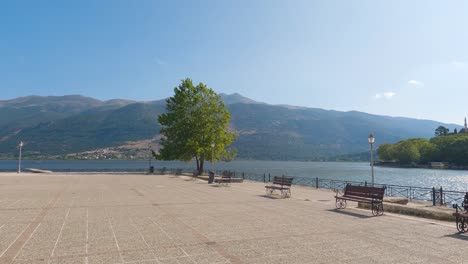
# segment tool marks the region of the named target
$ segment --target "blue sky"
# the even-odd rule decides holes
[[[202,1],[116,1],[19,1],[2,2],[0,10],[0,99],[11,99],[19,96],[80,94],[101,99],[123,98],[138,100],[153,100],[171,96],[174,87],[184,78],[189,77],[198,82],[204,82],[220,93],[238,93],[256,100],[274,104],[287,104],[338,110],[355,110],[378,114],[422,118],[461,124],[468,113],[467,103],[468,97],[468,1],[302,1],[248,0]]]

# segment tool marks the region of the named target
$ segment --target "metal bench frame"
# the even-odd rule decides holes
[[[341,209],[346,208],[347,204],[347,200],[366,203],[371,204],[372,213],[374,216],[383,215],[384,211],[383,206],[383,199],[385,192],[385,187],[378,187],[358,186],[354,186],[350,184],[347,184],[344,189],[344,193],[340,196],[339,190],[335,196],[336,200],[336,208]]]
[[[273,180],[272,184],[265,186],[267,195],[270,196],[273,194],[274,190],[279,190],[281,193],[281,197],[286,198],[291,197],[291,187],[293,179],[292,177],[287,177],[283,176],[281,177],[275,176]]]
[[[468,192],[466,192],[463,203],[462,203],[461,207],[456,204],[452,205],[456,210],[456,212],[452,214],[454,215],[456,219],[456,225],[457,229],[460,233],[464,233],[468,231]]]
[[[221,178],[216,178],[214,179],[214,183],[216,183],[220,186],[226,186],[226,187],[231,185],[231,174],[226,174],[228,175],[221,175]]]

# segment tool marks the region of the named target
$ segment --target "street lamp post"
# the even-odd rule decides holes
[[[149,164],[149,174],[153,174],[154,172],[154,167],[153,167],[151,162],[153,154],[152,148],[151,145],[148,145],[149,153],[149,162],[148,160]]]
[[[373,134],[370,134],[368,138],[368,141],[370,145],[371,163],[371,186],[374,187],[374,168],[373,151],[373,147],[375,140],[375,138]]]
[[[152,152],[151,149],[152,151],[151,145],[148,145],[149,151],[149,167],[151,167]]]
[[[211,166],[213,168],[211,168],[214,174],[215,174],[214,167],[215,169],[214,164],[214,150],[215,144],[213,141],[211,144],[212,149],[212,153],[211,162],[212,163]]]
[[[22,152],[22,148],[24,144],[22,141],[20,141],[18,147],[19,145],[19,152],[18,167],[18,172],[17,172],[18,174],[21,173],[21,162]]]

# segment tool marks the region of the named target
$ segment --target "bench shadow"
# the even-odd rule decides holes
[[[279,196],[277,198],[276,196],[262,195],[258,195],[256,196],[270,199],[286,199]]]
[[[373,216],[365,215],[360,214],[348,211],[342,209],[338,209],[334,208],[336,209],[328,209],[327,211],[344,215],[352,216],[357,218],[366,219],[373,218]]]
[[[457,239],[462,240],[468,241],[468,235],[463,234],[459,233],[453,233],[455,234],[445,235],[442,237],[448,237]]]
[[[194,182],[198,179],[196,178],[187,178],[189,179],[184,179],[184,181],[192,181]]]
[[[218,184],[212,183],[214,184],[209,184],[209,186],[217,188],[224,187],[230,187],[230,185],[226,186]]]

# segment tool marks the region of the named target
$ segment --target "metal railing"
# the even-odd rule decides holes
[[[441,187],[439,188],[431,187],[433,188],[399,185],[375,183],[374,185],[380,187],[386,187],[385,196],[403,197],[409,200],[422,201],[427,201],[432,202],[433,205],[446,205],[450,206],[453,204],[458,204],[462,202],[465,194],[465,192],[459,191],[445,190]],[[367,186],[370,184],[366,182],[339,180],[330,179],[315,177],[294,177],[293,185],[299,185],[325,189],[330,189],[335,191],[344,189],[347,184],[362,186]],[[247,180],[265,182],[271,182],[273,178],[273,175],[265,173],[264,174],[243,172],[234,172],[234,176]],[[221,171],[217,171],[217,173],[221,173]]]
[[[387,196],[404,197],[410,200],[423,201],[430,201],[434,205],[442,205],[461,204],[464,198],[465,192],[460,191],[444,190],[442,187],[438,188],[433,188],[387,184],[374,183],[376,187],[386,187],[385,194]],[[369,185],[366,181],[362,182],[356,181],[337,180],[317,177],[294,177],[293,185],[299,185],[325,189],[338,190],[343,190],[347,184],[363,186]],[[234,176],[242,179],[260,182],[271,182],[274,176],[269,173],[256,173],[232,171]],[[77,171],[86,172],[122,172],[145,173],[150,173],[149,169],[137,168],[99,169],[94,168],[90,169],[82,169]],[[153,168],[153,174],[174,174],[187,173],[192,174],[193,169],[183,168],[184,169],[176,168],[160,167],[162,168]],[[54,169],[54,171],[69,172],[74,172],[78,170],[62,169]],[[224,170],[216,170],[216,174],[221,174]],[[208,175],[208,170],[205,171]]]

